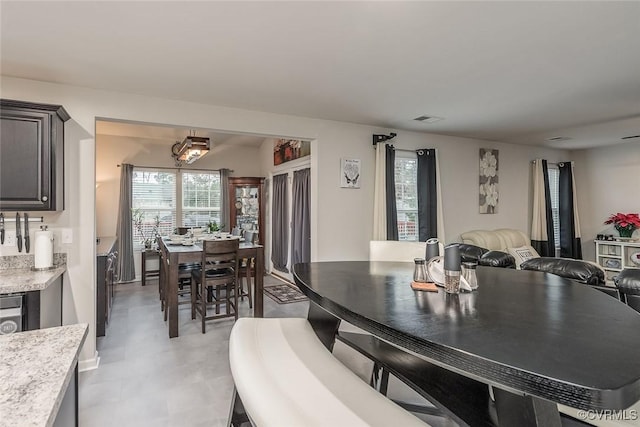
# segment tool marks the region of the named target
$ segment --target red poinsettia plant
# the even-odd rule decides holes
[[[628,214],[619,213],[610,216],[604,224],[614,224],[614,228],[620,233],[621,237],[631,237],[631,235],[636,229],[640,228],[640,217],[638,213],[630,213]]]

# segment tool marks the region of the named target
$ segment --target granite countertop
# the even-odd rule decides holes
[[[28,268],[24,268],[0,270],[0,295],[19,292],[35,291],[45,289],[67,270],[65,265],[46,271],[33,271]]]
[[[117,238],[114,236],[110,236],[106,237],[98,237],[98,240],[96,248],[96,256],[108,256],[112,249],[115,243]]]
[[[59,408],[68,386],[74,375],[78,356],[87,334],[88,324],[77,324],[0,336],[0,410],[0,427],[27,426],[52,426],[58,413]]]

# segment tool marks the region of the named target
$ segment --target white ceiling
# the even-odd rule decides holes
[[[369,124],[393,130],[411,130],[500,141],[574,148],[618,143],[623,136],[640,134],[640,2],[267,2],[1,2],[1,70],[4,75],[262,111]],[[429,125],[411,120],[424,114],[445,118]],[[545,143],[546,138],[560,136],[574,138],[561,143]]]
[[[133,138],[139,140],[144,140],[144,144],[157,145],[170,145],[184,140],[186,136],[193,135],[201,137],[209,137],[213,146],[233,144],[237,145],[253,147],[259,147],[267,137],[247,134],[231,134],[212,131],[207,129],[178,127],[165,125],[115,121],[96,120],[96,134],[120,137]]]

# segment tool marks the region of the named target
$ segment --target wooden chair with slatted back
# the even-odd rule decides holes
[[[249,307],[252,308],[253,304],[252,282],[252,278],[255,278],[255,259],[241,259],[240,263],[239,280],[239,297],[244,301],[244,297],[248,297],[249,303]],[[254,243],[257,233],[250,231],[244,231],[244,241],[247,243]],[[244,283],[246,281],[247,289],[245,292]]]
[[[205,333],[205,321],[226,317],[233,317],[238,318],[238,294],[237,290],[238,284],[239,264],[238,253],[239,241],[236,239],[230,240],[203,240],[201,269],[192,271],[191,288],[192,319],[196,318],[196,312],[200,313],[202,324],[202,333]],[[207,301],[207,289],[215,291],[211,303]],[[207,305],[215,307],[215,314],[207,316]],[[223,304],[226,312],[220,315],[220,308]]]

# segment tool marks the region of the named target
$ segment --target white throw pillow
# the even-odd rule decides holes
[[[517,269],[520,269],[520,264],[530,259],[540,257],[536,250],[531,246],[526,245],[519,247],[506,248],[507,252],[512,255],[515,259]]]

